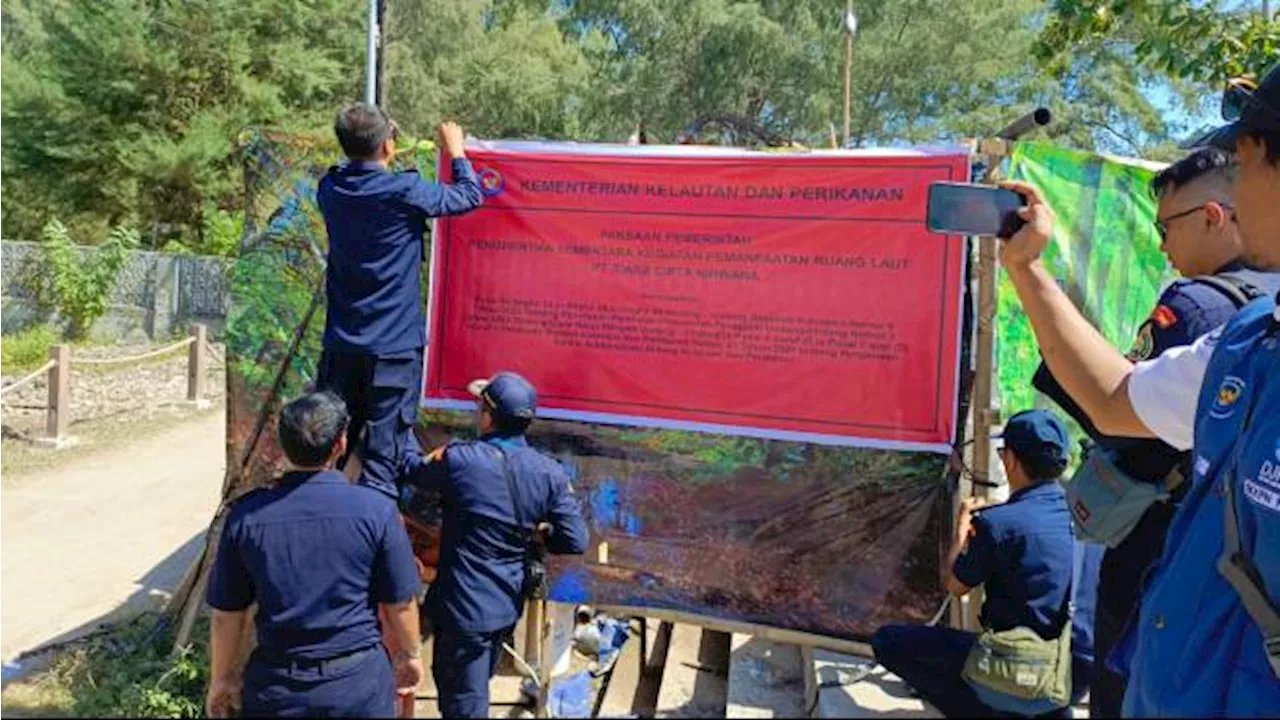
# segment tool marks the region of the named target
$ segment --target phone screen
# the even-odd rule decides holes
[[[1025,223],[1015,212],[1026,204],[1022,195],[1006,189],[974,184],[937,182],[930,184],[927,209],[927,226],[930,231],[949,234],[994,236],[1008,239]]]

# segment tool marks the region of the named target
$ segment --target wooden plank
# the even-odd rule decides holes
[[[645,670],[645,661],[641,653],[641,643],[638,637],[632,637],[623,647],[613,668],[606,678],[596,715],[600,717],[617,717],[632,714]],[[656,622],[647,629],[651,636],[648,646],[652,648],[657,629]]]
[[[801,646],[800,650],[804,684],[804,711],[801,716],[808,718],[815,717],[818,699],[818,685],[814,660],[816,650],[810,646]]]
[[[725,718],[791,718],[803,716],[808,709],[805,703],[805,675],[801,650],[795,645],[779,643],[744,634],[733,634],[731,638]]]
[[[724,717],[727,694],[729,647],[729,634],[686,624],[676,624],[673,628],[654,718],[713,718]]]
[[[729,634],[737,633],[750,635],[780,643],[827,649],[835,652],[871,658],[873,653],[869,645],[862,642],[749,623],[708,617],[693,613],[664,609],[603,605],[596,608],[618,618],[637,614],[674,623],[692,625]]]
[[[915,696],[901,680],[867,659],[816,649],[813,654],[818,697],[814,717],[823,718],[941,718],[941,714]]]

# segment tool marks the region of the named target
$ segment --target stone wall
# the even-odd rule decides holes
[[[190,323],[205,323],[216,337],[224,331],[228,303],[227,260],[220,258],[137,251],[121,270],[112,292],[108,311],[90,330],[90,339],[105,342],[161,341],[186,334]],[[2,331],[6,335],[41,322],[62,323],[59,318],[42,310],[36,301],[35,280],[42,271],[42,253],[38,243],[3,241],[0,245],[0,293],[3,297]],[[96,251],[85,247],[81,252],[87,255]]]

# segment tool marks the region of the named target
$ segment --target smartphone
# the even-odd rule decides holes
[[[992,236],[1007,239],[1026,223],[1017,214],[1017,210],[1027,204],[1024,196],[1011,190],[985,185],[963,183],[935,182],[929,186],[927,205],[927,227],[929,231],[938,233],[983,236]]]

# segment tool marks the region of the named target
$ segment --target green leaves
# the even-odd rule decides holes
[[[69,333],[72,339],[82,339],[96,320],[105,315],[117,275],[128,261],[130,251],[139,246],[138,232],[122,227],[115,228],[106,241],[98,246],[96,252],[85,252],[73,242],[65,226],[55,218],[49,222],[42,231],[44,272],[40,276],[41,287],[39,294],[42,305],[55,310],[69,323]]]
[[[1129,47],[1138,62],[1175,78],[1191,80],[1219,89],[1227,78],[1244,75],[1259,76],[1280,59],[1280,19],[1264,17],[1254,3],[1236,3],[1229,6],[1216,2],[1194,2],[1190,0],[1152,0],[1141,2],[1126,2],[1103,0],[1058,0],[1053,3],[1049,19],[1037,43],[1037,54],[1044,61],[1063,51],[1090,51],[1102,45]]]
[[[84,241],[95,242],[120,223],[139,228],[146,247],[178,246],[200,253],[222,253],[227,246],[206,230],[209,207],[238,212],[247,199],[236,137],[249,126],[287,133],[328,135],[336,109],[362,95],[366,7],[343,0],[216,0],[158,3],[147,0],[4,0],[2,114],[3,230],[8,238],[34,237],[55,216]],[[672,142],[697,121],[711,117],[737,118],[777,136],[812,146],[827,147],[843,123],[844,3],[811,0],[389,0],[384,42],[388,107],[407,133],[430,138],[440,119],[457,118],[474,136],[621,142],[642,126],[651,142]],[[1047,6],[1038,0],[857,0],[859,27],[852,49],[852,145],[943,143],[988,134],[1033,105],[1048,105],[1059,119],[1048,132],[1059,143],[1131,155],[1166,147],[1175,130],[1148,98],[1167,83],[1188,109],[1217,92],[1221,78],[1267,67],[1280,53],[1280,28],[1239,3],[1232,11],[1198,0],[1056,0]],[[752,142],[711,128],[704,141]],[[330,142],[321,163],[336,159]]]

